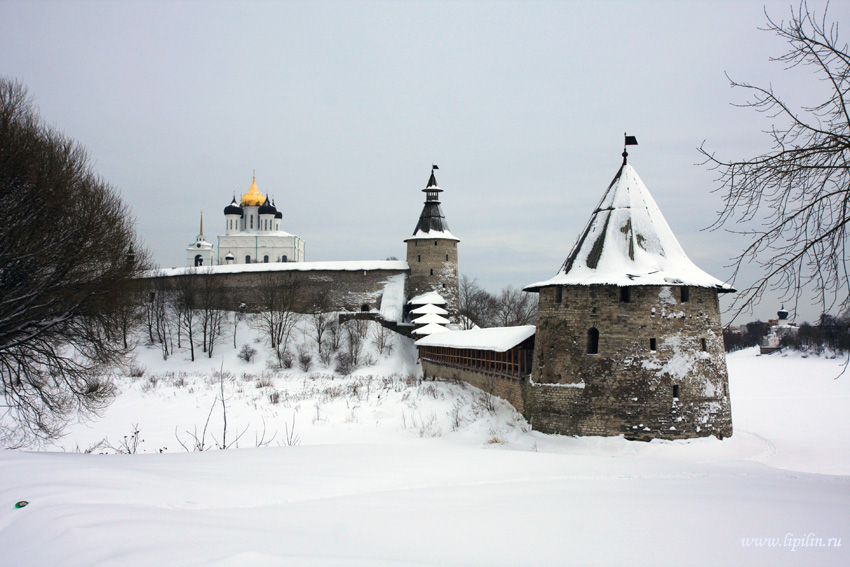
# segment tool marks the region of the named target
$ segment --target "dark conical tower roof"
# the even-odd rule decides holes
[[[437,238],[457,240],[451,233],[440,205],[439,194],[444,191],[438,186],[433,167],[426,189],[421,190],[426,193],[426,199],[416,227],[413,234],[413,238]]]

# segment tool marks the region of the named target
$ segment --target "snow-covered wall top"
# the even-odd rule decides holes
[[[276,272],[291,271],[346,271],[377,270],[409,270],[409,264],[404,261],[329,261],[327,262],[279,262],[244,264],[219,265],[200,268],[191,268],[187,267],[156,270],[147,273],[145,277],[177,276],[192,273],[209,273],[224,274],[262,272],[272,271]]]
[[[702,271],[687,257],[648,190],[632,166],[623,163],[558,274],[553,278],[526,286],[525,291],[536,291],[543,287],[555,285],[578,285],[609,284],[621,286],[654,285],[682,285],[717,288],[721,292],[735,291],[732,287]]]
[[[416,341],[416,346],[428,346],[467,349],[489,350],[499,352],[504,352],[521,343],[535,334],[536,328],[533,324],[523,326],[488,328],[459,331],[450,331],[442,333],[437,333]]]

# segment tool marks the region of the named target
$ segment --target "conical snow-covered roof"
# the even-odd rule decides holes
[[[419,239],[446,239],[460,241],[450,231],[444,215],[440,205],[439,194],[444,191],[438,186],[433,169],[426,188],[422,190],[426,195],[426,200],[412,237],[404,241]]]
[[[526,286],[525,291],[536,291],[546,286],[608,284],[622,286],[655,285],[681,285],[716,288],[720,292],[735,291],[732,287],[711,276],[699,268],[687,257],[651,195],[633,167],[624,163],[611,183],[582,233],[557,275],[551,279]]]

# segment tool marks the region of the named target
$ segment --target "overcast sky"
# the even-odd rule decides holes
[[[720,279],[730,278],[729,260],[746,242],[733,234],[701,231],[715,220],[720,201],[713,173],[702,166],[696,149],[703,141],[721,157],[746,158],[768,149],[768,118],[730,104],[745,101],[745,92],[731,89],[723,72],[736,79],[774,87],[796,103],[814,102],[818,87],[806,72],[787,72],[768,58],[782,54],[786,45],[763,30],[765,1],[689,2],[15,2],[0,0],[0,74],[24,81],[45,119],[87,147],[98,172],[118,189],[136,216],[138,230],[160,267],[184,265],[186,246],[195,239],[201,210],[208,240],[224,232],[223,207],[249,189],[254,169],[260,191],[273,197],[284,215],[283,229],[306,240],[308,261],[402,258],[421,209],[431,164],[438,164],[444,211],[453,234],[459,237],[459,269],[492,291],[546,279],[555,274],[621,162],[623,132],[638,136],[629,157],[693,262]],[[777,18],[788,18],[789,2],[767,2],[766,10]],[[850,2],[834,2],[828,13],[838,21],[847,20]],[[777,300],[768,298],[754,313],[764,319],[775,315]],[[804,306],[797,319],[816,319],[818,310]],[[741,289],[755,274],[747,272],[736,284]],[[823,3],[809,3],[820,14]]]

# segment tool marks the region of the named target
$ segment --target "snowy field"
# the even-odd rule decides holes
[[[36,566],[156,566],[647,565],[850,565],[850,373],[837,379],[844,360],[737,352],[728,357],[735,434],[731,439],[641,443],[615,438],[572,438],[534,433],[509,405],[462,384],[418,381],[413,345],[396,337],[393,354],[366,353],[375,363],[343,379],[328,368],[270,370],[267,353],[253,332],[241,326],[236,344],[252,343],[259,355],[251,364],[238,359],[232,345],[221,344],[215,358],[189,362],[183,351],[165,361],[157,349],[140,348],[133,377],[117,377],[120,395],[99,420],[72,425],[67,436],[41,452],[0,451],[0,564]],[[222,387],[226,401],[227,433],[223,430]],[[113,454],[134,447],[136,454]],[[295,343],[308,342],[299,332]],[[30,505],[15,509],[21,499]]]

